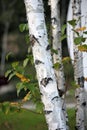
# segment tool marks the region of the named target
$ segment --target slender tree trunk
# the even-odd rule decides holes
[[[62,44],[60,40],[61,36],[61,30],[60,15],[60,3],[59,5],[60,0],[55,0],[57,1],[53,0],[50,0],[49,2],[51,9],[51,20],[52,28],[51,26],[52,30],[52,41],[53,49],[57,51],[57,53],[54,53],[53,56],[53,63],[55,64],[59,64],[59,67],[55,69],[56,78],[58,86],[59,94],[62,100],[63,104],[63,109],[64,107],[63,111],[65,115],[66,123],[68,120],[66,110],[65,102],[64,98],[65,90],[65,81],[63,68],[62,59],[62,48],[61,46]],[[68,130],[68,127],[67,128]]]
[[[0,72],[2,72],[0,74],[3,75],[4,75],[5,71],[5,60],[7,48],[7,39],[9,26],[9,22],[5,22],[4,26],[5,24],[5,27],[2,41],[2,49],[1,62]]]
[[[57,85],[55,75],[53,68],[52,60],[50,52],[49,47],[48,41],[47,34],[44,17],[44,13],[43,4],[42,0],[25,0],[25,4],[27,16],[29,29],[30,36],[30,40],[32,45],[32,49],[34,60],[36,70],[37,74],[37,79],[38,79],[41,96],[42,101],[44,105],[44,109],[46,120],[48,125],[48,129],[51,130],[58,130],[58,129],[62,130],[66,130],[66,124],[64,116],[62,110],[62,105],[57,88]]]
[[[74,75],[76,83],[76,85],[77,83],[80,87],[76,89],[75,95],[76,99],[76,129],[79,130],[85,130],[85,115],[86,99],[86,95],[84,87],[84,83],[83,70],[83,58],[82,51],[81,53],[78,49],[78,45],[75,45],[73,42],[74,56]],[[75,27],[75,29],[78,28],[82,27],[81,26],[81,0],[73,0],[72,2],[72,6],[73,12],[72,10],[73,18],[74,19],[77,21],[78,21]],[[73,33],[73,39],[78,36],[76,34],[74,31]],[[81,32],[80,35],[82,35]]]
[[[53,43],[53,49],[57,51],[57,53],[54,53],[53,56],[53,60],[54,64],[57,63],[59,64],[59,68],[54,70],[56,71],[55,72],[58,83],[58,89],[63,92],[65,92],[65,81],[63,69],[62,58],[62,51],[60,38],[61,36],[61,32],[60,17],[60,13],[59,0],[54,1],[56,0],[51,0],[50,4],[51,2],[51,16],[52,30],[52,36],[53,40],[52,45]]]
[[[4,32],[2,40],[2,48],[1,61],[0,71],[0,75],[4,75],[5,71],[5,62],[7,47],[8,33],[9,28],[12,18],[14,11],[15,10],[10,10],[8,18],[6,15],[6,18],[3,19],[4,27]],[[5,1],[1,0],[2,12],[2,17],[3,15],[7,10],[8,13],[9,9],[7,7],[7,6],[5,2]],[[14,4],[15,4],[16,0],[15,0],[11,2],[9,4],[10,9]]]

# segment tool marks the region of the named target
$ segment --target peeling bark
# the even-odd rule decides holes
[[[32,49],[34,60],[37,75],[37,79],[38,79],[41,96],[42,101],[44,105],[44,109],[46,120],[48,125],[48,129],[51,130],[66,130],[66,123],[64,115],[62,111],[62,102],[59,96],[59,94],[57,88],[57,84],[53,67],[51,55],[49,48],[48,40],[47,36],[47,32],[45,24],[44,13],[43,4],[42,0],[25,0],[25,4],[27,17],[29,29],[29,33],[31,37],[32,35],[34,39],[32,40],[31,41],[31,42],[34,41],[33,43]]]

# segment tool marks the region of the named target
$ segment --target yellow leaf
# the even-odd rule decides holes
[[[16,106],[20,104],[17,102],[11,102],[10,104],[14,106]]]
[[[82,31],[86,30],[86,29],[85,25],[84,27],[77,28],[76,31],[79,32],[77,31]]]
[[[23,75],[17,72],[16,75],[19,79],[20,78],[21,81],[24,82],[29,82],[31,80],[27,78]]]
[[[83,45],[79,45],[81,46],[78,46],[78,50],[82,52],[87,52],[87,46]]]
[[[65,57],[61,60],[64,62],[70,62],[71,61],[70,57]]]
[[[22,101],[24,102],[28,100],[29,100],[30,96],[30,92],[28,92],[25,97],[24,97]]]

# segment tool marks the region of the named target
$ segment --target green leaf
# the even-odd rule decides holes
[[[28,49],[28,53],[31,53],[32,51],[31,46],[29,46]]]
[[[58,50],[56,50],[52,48],[52,50],[51,48],[52,53],[58,54]]]
[[[19,26],[19,30],[22,32],[25,32],[23,31],[28,30],[28,24],[20,24]]]
[[[7,70],[5,74],[5,77],[8,77],[9,75],[12,71],[13,70]]]
[[[31,62],[32,66],[34,63],[33,56],[34,55],[30,54],[26,56],[28,57],[30,62]]]
[[[12,65],[13,68],[15,69],[19,64],[19,62],[13,62]]]
[[[67,22],[69,23],[69,24],[74,27],[76,26],[76,20],[74,19]]]
[[[29,35],[27,33],[25,36],[26,43],[28,44],[29,42]]]
[[[13,55],[13,54],[14,53],[10,52],[6,55],[6,59],[7,61],[9,57]]]
[[[14,72],[10,74],[8,80],[10,80],[15,76],[16,72],[14,70]]]
[[[60,41],[63,41],[66,37],[67,39],[67,35],[65,35],[67,34],[63,35],[60,37]]]
[[[72,31],[76,33],[77,35],[78,37],[79,35],[79,34],[76,30],[72,29]]]
[[[80,37],[76,37],[74,40],[75,45],[77,45],[81,44],[82,40],[82,38]]]
[[[65,23],[62,27],[61,32],[62,36],[63,34],[64,36],[65,30],[67,26]]]
[[[29,61],[29,58],[26,58],[23,63],[23,67],[26,67]]]
[[[16,86],[17,90],[17,95],[19,96],[20,91],[23,89],[24,89],[25,86],[24,85],[22,82],[19,82],[19,84],[18,82]]]
[[[2,110],[5,114],[9,114],[8,113],[10,110],[10,103],[8,102],[4,102],[2,105]]]
[[[78,45],[82,43],[83,42],[85,42],[86,38],[83,38],[81,35],[80,37],[76,37],[74,40],[75,45]]]
[[[58,62],[57,61],[54,65],[54,67],[57,71],[61,66],[62,65]]]
[[[16,106],[11,106],[10,108],[10,112],[13,112],[11,113],[15,112],[19,112],[20,110],[20,108]]]
[[[36,102],[36,110],[38,113],[42,113],[43,109],[43,105],[42,102]]]
[[[86,38],[82,37],[82,42],[85,42],[86,40]]]
[[[85,34],[87,34],[87,31],[84,31],[86,32],[82,32]]]

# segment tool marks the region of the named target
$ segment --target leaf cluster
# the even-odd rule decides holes
[[[15,112],[19,112],[20,110],[20,103],[14,102],[2,102],[4,103],[0,103],[0,108],[2,112],[6,114]]]

